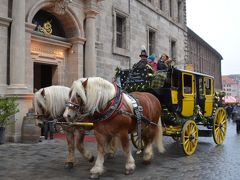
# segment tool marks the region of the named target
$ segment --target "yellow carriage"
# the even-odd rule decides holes
[[[146,69],[138,70],[123,70],[125,71],[118,70],[117,75],[122,86],[127,92],[136,91],[146,91],[155,95],[159,100],[162,106],[163,114],[162,116],[163,132],[165,136],[170,136],[179,143],[181,143],[183,150],[186,155],[192,155],[196,150],[198,143],[198,137],[203,136],[207,137],[212,136],[216,144],[222,144],[226,136],[227,124],[227,119],[225,110],[222,105],[222,100],[223,94],[214,92],[214,78],[210,75],[183,70],[172,67],[166,72],[159,72],[156,74],[163,74],[163,83],[160,83],[158,88],[154,82],[157,75],[154,75]],[[131,137],[133,144],[136,148],[144,147],[144,146],[137,136],[137,133],[132,133]]]

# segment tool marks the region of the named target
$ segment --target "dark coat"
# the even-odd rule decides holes
[[[133,65],[133,69],[137,68],[140,69],[145,68],[148,62],[147,60],[141,60]]]
[[[168,68],[168,67],[164,62],[160,60],[159,62],[158,60],[157,66],[157,70],[167,70]]]

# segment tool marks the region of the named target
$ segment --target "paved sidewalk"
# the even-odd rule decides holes
[[[204,179],[213,180],[229,179],[234,180],[239,179],[240,175],[239,166],[240,168],[240,136],[236,135],[235,124],[229,123],[227,138],[222,146],[216,146],[212,137],[204,138],[199,138],[199,143],[196,151],[193,156],[185,156],[182,152],[180,146],[169,137],[164,137],[166,152],[162,154],[155,153],[154,159],[150,165],[146,166],[142,164],[142,157],[138,155],[134,154],[134,157],[136,161],[136,170],[134,174],[128,176],[124,175],[124,170],[125,158],[121,150],[119,151],[114,159],[105,159],[105,165],[106,171],[100,179],[107,180],[113,179],[120,180],[124,179],[135,180],[169,180],[175,179],[180,180],[192,180],[196,179],[200,180]],[[12,143],[0,145],[0,180],[41,180],[45,179],[54,180],[84,180],[89,178],[89,171],[93,165],[82,158],[79,152],[76,149],[76,162],[75,167],[71,170],[64,169],[64,164],[66,157],[66,142],[61,139],[55,139],[51,140],[43,140],[42,142],[35,144],[18,144]],[[86,146],[96,155],[96,142],[87,142]]]

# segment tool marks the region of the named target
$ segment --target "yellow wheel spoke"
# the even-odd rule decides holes
[[[186,155],[192,155],[194,152],[197,146],[198,140],[198,130],[197,126],[195,122],[191,120],[187,120],[189,121],[186,121],[183,127],[182,131],[182,135],[183,149]]]
[[[189,139],[186,139],[184,143],[184,145],[188,143],[189,141]]]

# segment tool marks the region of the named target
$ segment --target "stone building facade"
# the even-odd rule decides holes
[[[189,39],[187,34],[186,17],[186,0],[180,0],[71,0],[1,0],[0,11],[0,94],[4,96],[17,96],[19,105],[20,112],[15,115],[15,123],[8,127],[7,132],[7,137],[9,141],[21,142],[21,131],[23,118],[32,106],[33,90],[52,85],[58,85],[71,86],[72,81],[82,77],[99,76],[111,81],[114,75],[116,67],[125,68],[129,68],[139,60],[140,48],[144,44],[148,53],[158,55],[165,53],[169,54],[172,58],[176,59],[176,63],[179,68],[184,68],[186,63],[196,62],[198,60],[188,52],[188,43]],[[215,67],[221,69],[218,63]],[[189,58],[195,59],[190,61]]]
[[[141,45],[145,45],[148,52],[158,55],[162,53],[167,53],[177,59],[178,65],[183,68],[187,57],[185,52],[187,47],[186,6],[185,0],[112,0],[113,1],[102,0],[2,0],[0,7],[0,77],[0,94],[6,96],[17,96],[19,105],[20,112],[15,115],[15,123],[10,126],[7,131],[8,140],[17,142],[21,142],[21,131],[23,118],[32,106],[32,97],[35,89],[51,85],[61,85],[70,86],[73,80],[83,77],[96,76],[100,76],[111,81],[116,67],[127,68],[131,67],[133,63],[138,62]]]
[[[211,75],[215,78],[215,88],[219,90],[222,89],[221,65],[222,56],[213,48],[206,42],[194,32],[189,28],[188,29],[188,56],[187,60],[186,65],[190,65],[193,69],[195,71]]]

